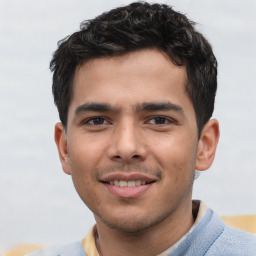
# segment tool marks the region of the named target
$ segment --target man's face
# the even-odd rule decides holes
[[[92,60],[77,68],[74,80],[73,94],[68,114],[67,134],[63,134],[63,147],[67,154],[63,169],[67,173],[71,174],[77,191],[84,202],[93,212],[97,220],[102,222],[111,227],[126,231],[138,231],[152,226],[168,218],[181,209],[191,200],[191,195],[194,171],[197,156],[198,140],[197,126],[193,106],[185,90],[185,85],[187,81],[186,69],[173,64],[169,58],[156,49],[147,49],[116,57],[103,58]]]

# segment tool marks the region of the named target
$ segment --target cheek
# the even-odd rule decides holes
[[[98,154],[96,152],[96,148],[94,144],[91,144],[89,148],[87,143],[82,140],[70,140],[73,142],[69,144],[68,150],[69,156],[69,162],[71,169],[71,175],[76,189],[80,197],[85,196],[92,191],[92,187],[93,187],[95,182],[93,179],[92,171],[97,167],[98,159]]]
[[[71,169],[71,173],[74,185],[79,195],[84,202],[89,202],[93,200],[97,200],[97,196],[96,196],[94,191],[98,184],[95,176],[94,170],[103,165],[104,157],[106,150],[105,143],[104,139],[99,136],[90,136],[81,132],[77,133],[73,132],[71,137],[69,137],[68,144],[68,150]]]
[[[189,135],[183,134],[180,136],[176,134],[171,134],[160,139],[154,138],[154,143],[152,143],[153,147],[151,149],[153,154],[158,161],[165,166],[173,166],[177,169],[182,169],[181,165],[182,166],[190,165],[195,163],[196,151],[197,146],[196,141],[192,139]]]
[[[96,192],[95,194],[94,184],[92,184],[90,180],[80,178],[77,176],[72,176],[73,182],[76,190],[79,196],[84,203],[88,207],[94,212],[95,205],[101,205],[101,198]]]
[[[95,167],[93,163],[91,162],[90,155],[85,156],[87,157],[71,157],[72,160],[70,161],[72,172],[73,173],[71,173],[74,186],[78,194],[84,203],[93,211],[92,207],[90,206],[95,204],[97,205],[101,203],[100,201],[100,197],[96,194],[97,182],[94,177],[93,173],[92,173]]]
[[[99,138],[92,137],[84,135],[85,134],[81,134],[75,138],[74,137],[70,139],[70,142],[68,148],[70,158],[73,166],[73,170],[82,172],[83,174],[83,170],[90,171],[91,171],[96,168],[97,168],[98,163],[99,165],[101,159],[103,159],[105,152],[104,142]]]
[[[193,182],[195,164],[196,162],[196,142],[187,136],[184,135],[180,137],[178,136],[170,136],[169,139],[162,140],[162,143],[158,143],[154,148],[154,157],[159,165],[163,171],[164,180],[164,186],[166,189],[166,191],[169,190],[173,193],[178,193],[182,190],[188,190]]]

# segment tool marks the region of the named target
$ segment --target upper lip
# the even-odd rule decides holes
[[[153,182],[157,180],[158,178],[154,176],[146,174],[138,173],[132,173],[128,174],[122,173],[110,173],[112,174],[103,175],[100,179],[101,182],[108,182],[116,180],[121,180],[128,181],[139,180],[149,182]]]

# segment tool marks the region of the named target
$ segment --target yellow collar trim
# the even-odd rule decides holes
[[[96,225],[94,225],[94,226],[89,232],[86,236],[81,242],[85,251],[88,256],[99,256],[96,246],[95,241],[95,239]]]
[[[180,243],[185,239],[188,234],[192,232],[194,228],[203,217],[205,213],[207,208],[202,202],[198,201],[194,200],[196,201],[193,201],[193,207],[196,212],[198,212],[197,217],[194,224],[191,228],[188,233],[183,236],[179,241],[165,251],[158,255],[159,256],[164,256],[168,255],[176,248],[177,248]],[[100,256],[98,253],[96,246],[95,239],[95,235],[97,231],[96,226],[95,224],[93,227],[86,236],[81,242],[85,251],[88,256]]]

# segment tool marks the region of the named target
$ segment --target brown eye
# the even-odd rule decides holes
[[[107,123],[107,122],[104,118],[100,117],[96,117],[92,118],[86,122],[87,124],[92,125],[102,125]]]
[[[158,125],[171,123],[172,122],[168,119],[164,117],[162,117],[158,116],[160,117],[155,117],[149,120],[149,123],[152,124],[156,124]]]

